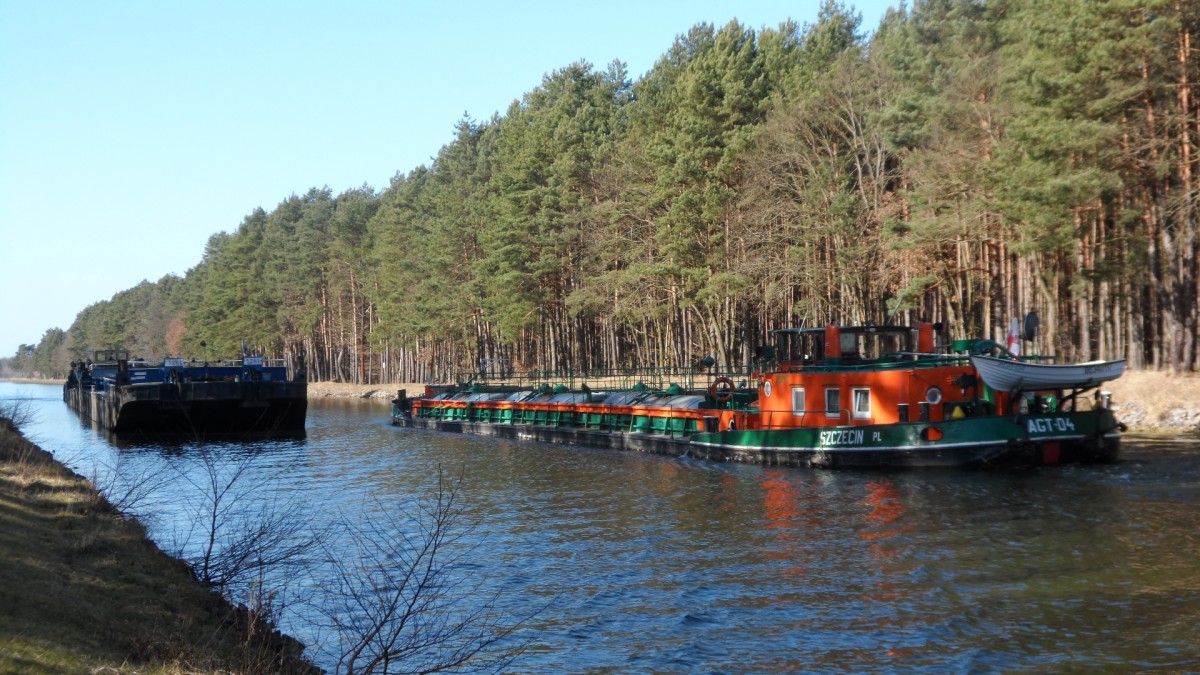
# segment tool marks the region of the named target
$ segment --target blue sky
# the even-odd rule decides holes
[[[465,115],[483,121],[539,85],[544,74],[583,59],[601,69],[614,60],[624,61],[633,80],[645,73],[679,35],[701,21],[721,26],[734,19],[751,28],[774,27],[789,17],[801,24],[815,22],[820,1],[611,0],[603,3],[536,2],[244,2],[39,2],[0,0],[0,356],[12,356],[20,343],[37,343],[48,328],[68,328],[79,311],[143,281],[184,274],[199,262],[211,234],[233,230],[257,206],[269,211],[288,196],[326,185],[336,193],[366,184],[381,190],[396,175],[425,164],[453,137],[453,125]],[[865,32],[873,30],[893,0],[846,2],[862,13]]]

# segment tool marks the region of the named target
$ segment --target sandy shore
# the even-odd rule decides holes
[[[331,382],[308,382],[308,398],[353,398],[368,399],[388,404],[397,394],[397,390],[404,389],[410,397],[419,395],[425,391],[425,385],[412,383],[361,385]]]

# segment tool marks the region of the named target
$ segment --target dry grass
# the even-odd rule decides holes
[[[264,648],[248,644],[227,623],[232,608],[219,596],[199,586],[183,564],[161,552],[145,535],[141,525],[123,518],[85,481],[25,439],[5,420],[0,418],[0,672],[39,673],[86,672],[128,673],[261,672],[273,669]]]
[[[1173,375],[1169,373],[1138,371],[1127,373],[1119,379],[1106,384],[1105,388],[1113,393],[1114,408],[1119,419],[1127,424],[1131,431],[1172,434],[1200,433],[1200,374],[1190,373]]]
[[[1151,411],[1165,413],[1174,408],[1200,405],[1200,374],[1196,373],[1172,374],[1154,371],[1130,371],[1117,380],[1106,384],[1105,388],[1113,392],[1115,402],[1119,403],[1139,401]]]

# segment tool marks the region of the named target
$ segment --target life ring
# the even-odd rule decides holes
[[[733,381],[727,377],[722,376],[715,379],[709,389],[709,394],[712,399],[719,403],[725,403],[731,400],[733,394],[736,387]]]

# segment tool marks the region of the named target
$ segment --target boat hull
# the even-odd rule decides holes
[[[307,388],[305,382],[268,381],[254,382],[215,381],[211,382],[148,383],[109,387],[106,391],[68,386],[64,391],[64,399],[75,412],[97,429],[118,434],[174,435],[188,437],[244,433],[267,434],[289,434],[303,431],[307,409]]]
[[[825,468],[904,468],[931,467],[954,468],[1051,465],[1063,463],[1112,462],[1118,457],[1120,441],[1115,418],[1107,408],[1089,411],[976,418],[917,423],[769,430],[736,430],[678,435],[599,430],[559,426],[419,418],[399,409],[393,411],[393,424],[404,427],[466,433],[505,438],[645,452],[717,461]]]

